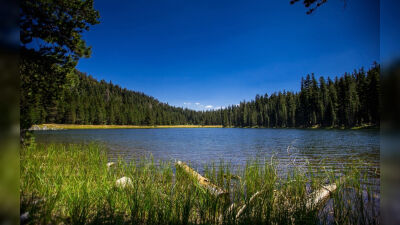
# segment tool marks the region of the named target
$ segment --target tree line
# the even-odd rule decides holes
[[[98,81],[91,76],[77,71],[69,75],[68,81],[57,99],[50,101],[41,101],[42,97],[36,96],[34,104],[30,106],[29,119],[33,124],[48,123],[87,124],[170,125],[192,124],[197,125],[222,125],[226,127],[312,127],[316,126],[325,127],[352,127],[365,124],[379,125],[380,66],[376,64],[367,71],[361,69],[350,74],[346,73],[342,76],[333,79],[321,77],[317,80],[313,74],[307,76],[301,80],[301,89],[298,93],[286,91],[256,96],[254,100],[230,106],[224,109],[204,111],[197,111],[184,108],[171,106],[141,92],[135,92],[103,80]]]
[[[39,101],[44,98],[38,97],[34,105],[31,106],[29,116],[33,124],[50,123],[79,124],[102,124],[157,125],[203,124],[220,124],[219,112],[199,112],[192,110],[171,106],[143,93],[129,90],[104,80],[98,81],[92,77],[75,70],[75,73],[69,77],[66,87],[63,88],[59,98],[51,104],[47,101]]]
[[[224,126],[245,127],[313,127],[317,126],[322,127],[352,127],[366,124],[371,125],[379,126],[380,120],[380,66],[375,63],[373,67],[367,71],[362,68],[356,71],[351,74],[347,73],[340,77],[335,77],[334,79],[321,77],[317,80],[314,74],[308,75],[301,80],[301,90],[297,93],[284,91],[262,96],[258,95],[250,102],[243,101],[238,106],[231,106],[221,111],[222,117],[222,123]]]

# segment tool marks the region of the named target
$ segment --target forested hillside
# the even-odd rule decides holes
[[[310,127],[317,126],[326,127],[337,126],[351,127],[366,124],[379,125],[379,117],[380,69],[378,64],[366,72],[362,69],[333,79],[321,77],[317,80],[314,75],[308,75],[301,80],[301,90],[297,93],[285,91],[262,96],[257,95],[254,100],[247,102],[243,101],[238,105],[230,106],[224,109],[202,112],[170,106],[142,93],[128,90],[103,80],[99,82],[90,76],[77,72],[68,78],[69,82],[63,90],[60,98],[55,100],[53,105],[44,105],[38,97],[29,115],[34,123],[103,124],[161,125],[195,124],[210,125],[223,125],[227,127]]]
[[[225,126],[252,127],[256,126],[263,127],[311,127],[315,126],[328,127],[352,127],[366,124],[379,126],[380,118],[380,66],[376,63],[371,69],[366,72],[363,68],[350,74],[347,73],[340,77],[335,77],[334,79],[321,77],[317,80],[313,74],[301,79],[301,89],[299,93],[285,92],[285,91],[262,96],[257,95],[254,100],[247,102],[242,102],[237,106],[232,106],[222,111],[222,124]]]
[[[47,123],[86,124],[120,124],[143,125],[169,125],[192,124],[220,124],[219,112],[207,112],[207,113],[170,106],[142,93],[128,90],[102,80],[100,82],[91,77],[77,71],[73,76],[68,77],[68,82],[66,86],[63,90],[60,98],[52,105],[46,105],[41,103],[39,98],[29,115],[34,124]]]

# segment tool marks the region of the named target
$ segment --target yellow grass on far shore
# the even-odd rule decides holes
[[[39,124],[41,125],[36,125],[32,126],[32,130],[47,130],[60,129],[139,129],[160,128],[222,128],[222,125],[156,125],[152,126],[140,125],[91,125],[69,124]]]

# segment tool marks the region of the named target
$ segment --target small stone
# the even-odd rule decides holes
[[[20,215],[20,222],[21,224],[25,224],[25,222],[27,222],[29,218],[29,212],[26,212]]]
[[[117,187],[121,187],[123,188],[128,187],[126,186],[132,187],[133,185],[132,179],[128,177],[123,177],[121,178],[116,181],[116,185]]]
[[[106,164],[108,168],[115,166],[115,162],[110,162]]]

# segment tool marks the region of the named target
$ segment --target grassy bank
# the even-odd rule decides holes
[[[40,130],[43,129],[96,129],[140,129],[159,128],[220,128],[223,126],[221,125],[156,125],[152,126],[140,125],[91,125],[71,124],[42,124],[38,125],[35,125],[31,128]]]
[[[155,162],[151,159],[142,159],[138,162],[126,163],[120,159],[115,166],[108,168],[106,152],[100,147],[94,144],[88,145],[39,145],[33,144],[21,150],[20,159],[20,183],[21,211],[27,223],[34,224],[169,224],[315,224],[323,223],[352,224],[375,224],[379,222],[379,207],[371,190],[362,184],[368,180],[356,166],[344,169],[340,180],[331,171],[322,171],[317,174],[298,168],[292,169],[282,176],[277,174],[277,163],[273,161],[250,160],[244,168],[234,167],[226,163],[205,165],[203,175],[213,183],[230,193],[224,197],[216,197],[179,167],[175,167],[174,162]],[[332,192],[330,199],[310,204],[310,196],[324,185],[334,183],[338,186],[336,191]],[[132,181],[130,186],[122,187],[116,185],[116,180],[124,176],[129,177]],[[237,216],[241,209],[241,215]]]

